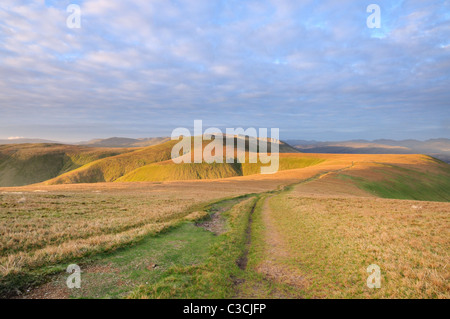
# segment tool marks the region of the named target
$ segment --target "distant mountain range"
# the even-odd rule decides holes
[[[117,137],[111,137],[113,138],[101,139],[95,139],[85,142],[75,143],[81,145],[96,147],[145,147],[154,145],[166,142],[171,139],[168,137],[141,138],[135,139],[131,138]]]
[[[367,154],[424,154],[429,155],[446,162],[450,164],[450,139],[443,138],[431,139],[425,141],[411,140],[404,140],[398,141],[386,139],[381,139],[372,141],[362,140],[356,140],[333,142],[326,142],[299,140],[287,140],[286,142],[302,152],[308,153],[312,153]]]
[[[11,144],[17,144],[34,143],[32,144],[41,143],[56,143],[63,144],[58,142],[49,140],[33,138],[12,138],[10,139],[0,139],[0,145]]]
[[[126,148],[135,147],[145,147],[154,145],[162,143],[170,140],[169,137],[140,138],[137,139],[121,137],[110,137],[112,138],[100,139],[93,139],[93,140],[74,143],[67,143],[56,141],[43,139],[33,138],[22,138],[0,139],[0,145],[13,144],[43,144],[41,143],[50,144],[48,143],[56,144],[81,145],[91,147],[106,147],[111,148],[128,147]]]
[[[425,140],[424,141],[412,140],[403,140],[399,141],[387,139],[381,139],[372,141],[364,140],[355,140],[332,142],[328,142],[301,140],[286,140],[285,143],[281,142],[280,147],[286,148],[285,153],[289,147],[293,152],[297,151],[308,153],[369,154],[424,154],[429,155],[446,162],[450,164],[450,139],[442,138]],[[103,139],[96,139],[72,144],[90,147],[126,148],[137,147],[146,147],[163,143],[169,141],[171,137],[134,138],[114,137]],[[48,143],[68,144],[43,139],[31,138],[17,138],[13,139],[6,139],[0,140],[0,144]],[[294,150],[289,146],[293,146]]]

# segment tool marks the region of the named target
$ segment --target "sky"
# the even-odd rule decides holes
[[[230,0],[87,0],[83,1],[1,0],[0,5],[0,138],[25,137],[42,138],[63,141],[77,141],[115,136],[136,137],[169,136],[176,127],[192,128],[195,120],[203,120],[204,127],[233,128],[280,128],[280,139],[326,140],[330,141],[356,139],[425,139],[443,137],[450,138],[450,1],[396,1]],[[381,28],[368,28],[366,21],[370,14],[365,9],[372,3],[381,7]],[[68,4],[78,4],[81,10],[81,28],[68,28]]]

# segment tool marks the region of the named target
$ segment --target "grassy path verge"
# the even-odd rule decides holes
[[[265,228],[259,240],[252,241],[253,244],[265,245],[257,256],[255,266],[258,271],[277,282],[286,283],[290,286],[299,286],[298,292],[305,298],[448,298],[450,273],[448,269],[449,237],[449,223],[450,203],[425,202],[362,197],[304,196],[302,192],[296,192],[295,187],[289,192],[281,192],[270,197],[262,207],[262,218],[260,222]],[[371,289],[367,287],[368,267],[374,264],[379,266],[381,271],[381,289]]]
[[[20,298],[123,298],[133,293],[138,286],[153,287],[159,287],[156,292],[159,298],[163,298],[167,292],[162,287],[172,273],[185,269],[193,269],[206,263],[214,246],[222,237],[206,229],[205,224],[237,205],[242,201],[247,200],[248,196],[241,196],[234,198],[225,199],[214,203],[206,204],[201,207],[214,217],[210,219],[203,214],[191,214],[193,218],[185,218],[169,229],[163,232],[146,236],[132,245],[125,246],[112,252],[106,252],[58,265],[52,266],[52,273],[47,274],[47,278],[53,273],[56,273],[49,282],[32,289]],[[75,262],[82,268],[82,289],[67,289],[66,281],[68,274],[63,271],[68,264]],[[35,277],[41,275],[41,281],[45,278],[41,271],[34,273]],[[30,283],[30,278],[23,278],[24,283]],[[218,227],[227,227],[226,224]]]
[[[202,264],[189,266],[175,266],[165,273],[164,278],[154,285],[144,285],[136,289],[129,297],[135,298],[229,298],[233,296],[235,292],[236,280],[243,276],[243,270],[240,269],[237,262],[245,253],[246,245],[246,232],[248,228],[250,214],[258,198],[254,196],[240,202],[224,213],[227,221],[227,231],[217,237],[215,241],[211,246],[208,257]]]

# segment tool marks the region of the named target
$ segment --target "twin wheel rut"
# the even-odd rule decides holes
[[[252,243],[252,231],[253,218],[256,207],[260,201],[266,202],[270,198],[281,194],[290,190],[294,186],[301,184],[308,183],[318,179],[330,173],[338,173],[351,168],[354,166],[354,162],[349,166],[335,170],[320,173],[312,177],[305,179],[293,184],[284,187],[274,192],[268,192],[273,194],[269,196],[260,196],[266,193],[259,194],[257,199],[252,206],[250,213],[247,227],[245,235],[246,236],[245,243],[245,247],[240,258],[236,262],[237,265],[241,270],[245,271],[247,270],[248,258],[250,247]],[[240,279],[232,278],[239,292],[239,288],[245,281],[245,279]],[[261,207],[263,207],[265,203],[262,203]]]
[[[251,243],[251,231],[253,220],[253,216],[257,203],[262,199],[256,199],[252,207],[249,215],[249,219],[247,227],[245,236],[246,236],[245,244],[245,248],[241,257],[236,262],[238,266],[241,270],[246,270],[248,262],[248,256]]]

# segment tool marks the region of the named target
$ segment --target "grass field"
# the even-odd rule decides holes
[[[266,235],[269,242],[275,239],[279,246],[275,259],[281,266],[263,263],[259,267],[270,275],[275,273],[274,277],[282,281],[286,280],[283,276],[276,276],[278,268],[290,269],[287,274],[297,274],[296,278],[287,277],[287,282],[291,282],[300,286],[305,297],[314,298],[449,298],[449,287],[450,271],[448,267],[450,212],[450,204],[446,203],[404,201],[377,199],[299,197],[294,192],[270,198],[264,213],[273,230]],[[366,287],[365,282],[368,276],[366,269],[370,264],[376,264],[381,268],[383,289],[370,289]]]
[[[0,192],[0,293],[10,292],[12,287],[19,288],[39,281],[45,274],[60,270],[61,265],[76,261],[138,242],[147,237],[172,228],[185,220],[202,218],[206,214],[203,209],[211,202],[221,198],[269,190],[276,186],[276,182],[270,182],[263,185],[254,182],[234,183],[217,183],[216,185],[201,182],[192,184],[186,183],[152,184],[126,184],[118,183],[115,189],[108,184],[79,184],[77,188],[70,185],[54,186],[32,186],[27,188],[11,189]]]
[[[203,180],[189,181],[130,182],[49,185],[41,184],[0,189],[0,296],[18,296],[28,298],[332,298],[448,298],[449,285],[448,256],[450,251],[449,236],[449,165],[421,155],[374,155],[282,154],[279,173],[268,175],[255,174],[248,166],[238,164],[236,177],[222,178],[219,167],[193,163],[188,177],[198,173]],[[81,290],[70,290],[65,285],[65,269],[71,262],[82,266],[83,285]],[[371,264],[379,264],[382,274],[382,288],[373,290],[366,287],[367,267]],[[171,179],[186,173],[186,168],[175,174],[172,164],[147,164],[138,169],[168,166],[170,171],[154,171]],[[111,161],[129,163],[126,154],[99,160],[83,166],[81,170]],[[403,198],[419,199],[423,201],[400,200]]]
[[[59,275],[50,282],[42,286],[26,298],[36,298],[45,296],[55,298],[124,298],[135,291],[137,287],[144,285],[156,285],[173,267],[189,267],[204,262],[211,246],[217,239],[212,233],[197,227],[192,223],[183,223],[178,227],[161,234],[146,237],[136,245],[116,250],[110,253],[103,253],[80,264],[83,273],[81,289],[69,290],[66,285],[66,274]]]
[[[369,175],[367,171],[352,172],[349,174],[340,174],[338,178],[348,179],[352,180],[361,188],[380,197],[387,198],[440,201],[450,201],[450,168],[446,165],[442,165],[441,170],[431,171],[422,171],[412,168],[390,165],[378,165],[371,169]]]

